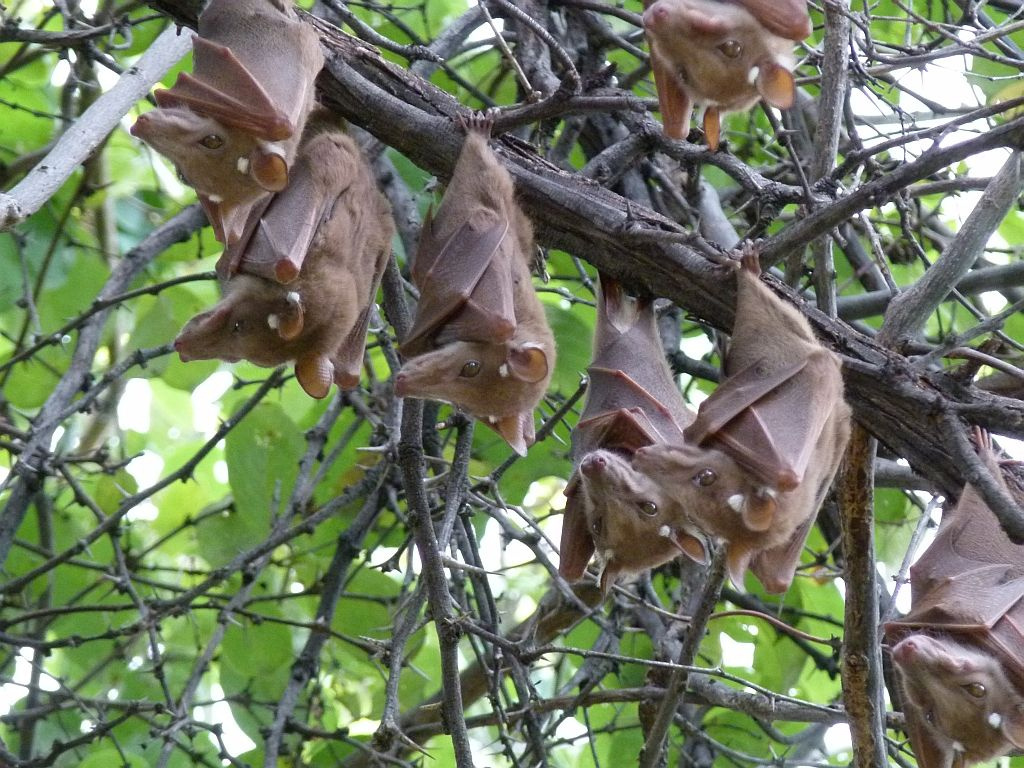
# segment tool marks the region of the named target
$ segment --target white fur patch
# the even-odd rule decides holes
[[[491,415],[486,417],[489,424],[495,424],[499,421],[498,417]]]
[[[218,204],[223,201],[223,197],[219,195],[214,195],[212,194],[207,196],[209,200],[213,203]]]
[[[738,513],[741,512],[744,506],[745,498],[743,494],[735,494],[728,497],[726,501],[729,507],[734,511]]]
[[[498,369],[499,376],[502,378],[506,378],[510,375],[510,371],[507,363],[502,363]]]
[[[243,156],[237,158],[236,164],[236,168],[239,173],[244,175],[248,175],[250,168],[250,162],[248,158]]]
[[[747,78],[750,84],[752,85],[756,84],[757,79],[759,75],[759,67],[754,65],[748,72]]]
[[[987,719],[988,724],[994,729],[1000,729],[1003,719],[1003,717],[998,713],[994,712],[989,715]]]
[[[672,532],[671,528],[667,525],[662,525],[658,531],[659,536],[667,538],[672,538]]]
[[[952,749],[956,752],[964,752],[965,750],[964,746],[958,741],[953,741],[952,745]]]
[[[299,303],[301,298],[299,292],[291,291],[286,294],[286,299],[289,303],[294,305]]]
[[[280,320],[277,314],[269,314],[267,317],[267,323],[270,328],[276,330],[280,327]]]

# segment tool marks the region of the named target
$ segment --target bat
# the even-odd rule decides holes
[[[222,269],[223,298],[211,309],[192,318],[176,338],[175,347],[183,361],[217,359],[233,362],[244,359],[261,366],[274,366],[294,360],[296,377],[306,393],[318,399],[328,395],[332,381],[345,390],[358,385],[368,324],[376,293],[389,255],[394,226],[388,202],[377,189],[371,172],[356,143],[332,124],[332,117],[324,110],[311,119],[294,165],[294,181],[283,191],[274,195],[266,206],[254,210],[246,227],[248,238],[231,275]],[[287,286],[277,279],[283,271],[297,270]]]
[[[755,250],[745,250],[739,267],[736,317],[731,342],[725,361],[725,379],[701,405],[694,421],[684,430],[684,444],[657,444],[637,450],[633,465],[674,490],[674,514],[688,518],[701,530],[726,542],[729,575],[740,586],[748,566],[769,592],[784,592],[791,582],[804,541],[835,474],[849,438],[851,412],[844,400],[839,358],[819,344],[805,319],[796,308],[781,300],[759,279],[760,268]]]
[[[284,0],[211,0],[199,17],[198,36],[194,38],[194,72],[180,74],[172,88],[154,92],[159,107],[140,116],[130,131],[173,161],[182,177],[194,187],[218,239],[227,246],[237,242],[254,203],[286,187],[305,121],[314,103],[314,79],[324,63],[317,33],[311,26],[300,21]]]
[[[671,138],[682,139],[687,135],[692,108],[696,104],[705,106],[703,125],[708,146],[713,151],[717,150],[720,138],[720,122],[722,113],[747,110],[762,98],[771,105],[785,109],[793,105],[795,97],[793,42],[801,40],[810,35],[811,27],[805,0],[644,0],[643,24],[650,49],[650,57],[665,134]]]
[[[628,297],[617,282],[601,274],[597,300],[598,312],[586,404],[572,435],[572,453],[575,469],[565,490],[566,502],[561,536],[559,573],[572,582],[580,579],[595,551],[604,563],[599,582],[605,594],[619,575],[638,572],[667,562],[682,553],[701,563],[707,561],[707,551],[701,534],[685,520],[671,521],[670,491],[633,466],[632,457],[640,446],[681,443],[695,415],[685,404],[667,366],[658,334],[652,300]]]
[[[398,396],[435,399],[455,404],[493,429],[521,456],[535,439],[533,411],[546,390],[555,362],[554,340],[542,306],[532,286],[529,262],[534,251],[532,227],[514,200],[513,181],[487,144],[493,121],[489,115],[475,115],[464,122],[467,135],[449,185],[436,214],[424,222],[412,270],[412,278],[421,293],[414,324],[399,348],[405,361],[394,382]]]
[[[971,485],[966,485],[956,506],[945,511],[933,543],[910,569],[912,608],[903,619],[886,623],[883,630],[900,683],[907,731],[920,768],[962,768],[1024,747],[1024,561],[1024,546],[1011,543],[994,515]],[[978,432],[979,455],[995,479],[1006,488],[999,465],[986,434]]]

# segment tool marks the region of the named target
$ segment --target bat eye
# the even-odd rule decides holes
[[[218,149],[225,143],[222,137],[216,134],[209,134],[201,139],[199,142],[203,147],[213,150]]]
[[[465,363],[460,372],[460,377],[469,378],[475,377],[481,371],[481,363],[476,360],[470,360]]]
[[[984,685],[977,682],[973,682],[962,687],[972,697],[978,699],[983,698],[986,694],[986,689]]]
[[[243,330],[243,323],[240,319],[233,324],[231,331],[236,334],[239,333]]]
[[[600,519],[595,519],[590,526],[590,530],[593,535],[599,537],[601,534],[603,529],[602,520]]]
[[[711,468],[706,468],[697,473],[693,479],[696,484],[702,487],[706,487],[711,485],[717,481],[717,475]]]
[[[724,42],[718,46],[719,49],[727,58],[734,59],[738,58],[743,52],[743,46],[736,40],[731,39]]]
[[[654,517],[658,511],[657,505],[651,501],[643,501],[637,504],[642,515],[649,517]]]

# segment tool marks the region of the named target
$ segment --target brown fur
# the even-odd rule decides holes
[[[899,674],[908,733],[920,768],[947,768],[952,765],[965,766],[1024,748],[1024,634],[1024,546],[1012,544],[973,486],[966,486],[957,505],[945,512],[934,541],[911,569],[912,609],[905,618],[885,624],[885,637],[892,647],[892,659]],[[983,434],[979,454],[994,477],[1005,487],[995,455]]]
[[[211,0],[199,19],[199,36],[196,40],[193,75],[182,74],[173,88],[155,93],[160,108],[141,115],[131,131],[173,161],[186,181],[195,187],[219,239],[227,245],[237,240],[252,205],[272,191],[280,191],[286,184],[307,116],[314,103],[313,81],[324,63],[317,34],[310,26],[298,20],[288,6],[269,0]]]
[[[794,98],[792,40],[803,39],[811,30],[804,1],[740,0],[729,2],[718,0],[657,0],[647,5],[643,18],[666,134],[673,138],[685,138],[693,104],[706,106],[705,131],[710,148],[717,149],[720,113],[747,110],[762,98],[772,105],[784,108],[791,106]]]
[[[412,275],[422,293],[416,321],[400,350],[407,359],[396,378],[396,390],[402,397],[422,397],[453,403],[498,431],[521,455],[534,440],[533,410],[545,393],[555,362],[555,344],[542,306],[532,286],[529,264],[534,250],[531,225],[515,202],[512,179],[487,145],[490,123],[484,118],[476,118],[471,124],[450,184],[435,217],[425,225]],[[471,247],[475,233],[493,233],[492,248]],[[471,273],[480,277],[479,283],[460,283]]]
[[[601,276],[593,356],[586,404],[573,434],[573,456],[576,467],[565,492],[567,498],[560,548],[560,573],[570,581],[581,578],[592,555],[596,553],[602,563],[601,586],[606,592],[617,577],[653,568],[684,553],[701,562],[707,557],[704,543],[692,527],[673,514],[673,490],[633,467],[632,456],[642,445],[683,443],[683,431],[693,420],[694,414],[687,408],[667,366],[660,343],[651,300],[629,298],[617,282]]]
[[[214,308],[191,319],[174,342],[183,360],[219,358],[228,361],[244,359],[266,367],[296,360],[296,373],[304,389],[314,397],[326,396],[332,380],[344,388],[356,387],[362,362],[368,317],[389,253],[393,227],[390,210],[354,140],[337,130],[310,131],[294,166],[304,182],[295,184],[277,195],[266,210],[240,259],[239,272],[224,283],[224,297]],[[258,276],[277,264],[261,254],[276,252],[269,243],[288,253],[295,248],[306,253],[296,278],[286,285]],[[295,219],[310,211],[321,211],[303,225],[293,229]]]
[[[841,460],[849,435],[850,409],[843,400],[839,360],[816,341],[805,319],[796,309],[779,299],[760,281],[756,255],[748,251],[739,275],[736,321],[726,363],[727,379],[701,406],[696,422],[686,431],[686,446],[652,446],[638,451],[633,465],[674,489],[675,514],[727,543],[730,575],[739,586],[748,565],[770,592],[784,591],[790,584],[805,538]],[[736,385],[740,380],[768,389],[766,394],[748,399],[748,391]],[[804,366],[791,376],[786,373],[803,362]]]

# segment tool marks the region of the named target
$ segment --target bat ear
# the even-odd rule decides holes
[[[931,729],[923,720],[923,716],[916,706],[909,703],[904,703],[904,713],[906,721],[906,728],[919,768],[946,768],[953,762],[951,745],[940,742]]]
[[[745,575],[749,565],[752,555],[752,551],[747,547],[739,546],[735,543],[729,543],[726,555],[728,576],[730,580],[737,589],[744,589]]]
[[[281,154],[263,149],[255,150],[249,159],[250,163],[250,173],[255,181],[262,187],[268,191],[279,192],[287,187],[289,178],[287,162]]]
[[[680,87],[676,81],[676,76],[671,68],[662,63],[660,56],[652,55],[650,59],[656,87],[665,135],[673,139],[684,139],[688,132],[692,107],[692,103],[689,97]]]
[[[699,564],[706,565],[709,563],[709,559],[706,545],[703,540],[686,532],[681,530],[677,530],[672,535],[674,541],[680,550],[688,557]]]
[[[766,61],[759,65],[755,83],[758,92],[764,100],[773,106],[784,109],[792,107],[795,100],[795,83],[792,72],[778,63],[771,61]]]
[[[567,500],[564,511],[559,549],[560,553],[559,574],[569,581],[576,581],[582,578],[587,565],[595,551],[595,544],[589,528],[582,502],[575,494],[579,479],[574,478],[566,489]]]
[[[287,299],[289,306],[287,312],[281,315],[271,315],[268,319],[272,327],[276,328],[281,339],[285,341],[292,341],[300,335],[304,326],[304,312],[298,292],[288,292]],[[276,320],[269,319],[276,318]]]
[[[1024,704],[1020,704],[1013,708],[1010,712],[1003,716],[1002,726],[1002,730],[1004,737],[1019,749],[1024,747]]]
[[[316,399],[322,399],[328,394],[334,375],[333,365],[327,357],[321,354],[311,353],[299,358],[295,364],[295,372],[297,380],[305,392]]]
[[[544,379],[548,373],[548,364],[547,355],[540,345],[531,342],[527,342],[510,348],[506,360],[507,364],[512,374],[517,379],[529,383],[535,383]]]
[[[766,487],[758,491],[741,498],[742,508],[742,518],[745,526],[753,531],[766,531],[770,529],[774,520],[778,505],[772,490]]]
[[[720,142],[721,122],[721,117],[719,109],[709,105],[705,110],[703,118],[703,127],[708,148],[712,151],[717,151]]]
[[[519,456],[526,456],[528,446],[534,442],[534,432],[531,412],[526,412],[499,418],[495,421],[488,420],[485,422],[495,430],[510,446]]]
[[[621,570],[613,566],[610,563],[605,565],[601,573],[599,581],[602,595],[606,596],[615,582]]]

